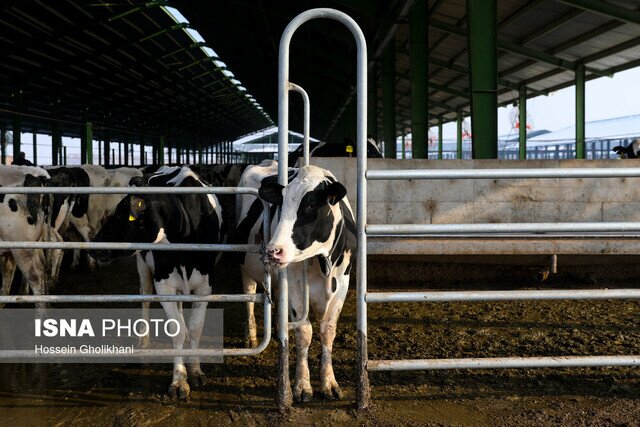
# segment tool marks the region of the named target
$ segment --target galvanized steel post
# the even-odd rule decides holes
[[[526,152],[527,130],[527,91],[525,85],[521,85],[519,89],[519,96],[518,107],[519,117],[518,121],[519,125],[519,159],[526,159]]]
[[[457,113],[457,119],[456,123],[457,127],[456,153],[456,159],[462,159],[462,125],[463,121],[462,110],[458,110]]]
[[[471,101],[472,129],[472,146],[473,158],[482,159],[497,159],[497,153],[497,25],[496,21],[497,11],[496,0],[477,1],[473,0],[467,0],[467,14],[469,33],[468,41],[469,45]]]
[[[428,49],[427,36],[428,9],[426,0],[416,0],[411,10],[409,18],[410,28],[410,67],[411,89],[411,120],[412,142],[412,158],[423,159],[428,157],[428,68],[427,53]],[[403,159],[405,158],[403,145]]]
[[[279,181],[281,185],[287,185],[288,157],[288,116],[289,52],[291,39],[295,31],[304,23],[312,19],[327,18],[336,20],[347,26],[356,39],[357,51],[357,113],[358,179],[358,202],[357,206],[358,236],[358,353],[357,358],[358,384],[357,399],[359,408],[363,409],[367,407],[369,402],[368,381],[366,366],[366,318],[364,297],[366,290],[366,260],[359,255],[366,254],[366,237],[364,227],[366,220],[366,187],[364,183],[366,167],[367,93],[367,54],[365,37],[355,21],[343,12],[327,8],[318,8],[301,13],[291,21],[285,29],[280,42],[279,53],[278,96],[278,135]],[[279,327],[278,336],[279,346],[278,405],[280,409],[284,409],[291,404],[291,391],[288,376],[288,328],[284,328],[287,324],[288,299],[285,274],[280,275],[280,294],[278,298]]]
[[[579,64],[575,72],[575,80],[576,84],[575,97],[575,124],[576,128],[575,132],[576,142],[576,159],[585,159],[585,69],[583,65]]]
[[[302,96],[303,102],[303,112],[304,116],[303,121],[303,165],[309,165],[310,157],[309,149],[310,127],[310,101],[307,92],[303,88],[298,85],[293,83],[289,83],[290,87],[290,90],[297,92]]]
[[[438,118],[438,159],[442,160],[443,156],[443,119],[441,115]]]

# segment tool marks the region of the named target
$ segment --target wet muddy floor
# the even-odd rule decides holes
[[[640,368],[595,368],[476,371],[465,370],[371,374],[373,406],[368,413],[358,413],[353,409],[355,389],[355,295],[351,291],[342,314],[334,347],[334,366],[336,377],[344,392],[344,399],[337,401],[324,401],[317,397],[307,404],[296,404],[288,414],[281,415],[274,410],[276,345],[271,344],[263,354],[252,358],[228,358],[224,364],[202,365],[209,382],[192,391],[189,401],[171,402],[166,393],[171,377],[171,364],[27,365],[0,365],[0,411],[3,425],[151,425],[292,424],[444,425],[539,426],[566,425],[640,425]],[[640,303],[631,301],[604,301],[600,302],[536,302],[401,304],[369,306],[369,354],[371,359],[576,355],[640,354]],[[138,293],[135,261],[126,259],[92,272],[63,273],[61,294]],[[225,316],[225,346],[243,346],[243,304],[223,305]],[[215,291],[221,293],[238,293],[241,287],[236,272],[228,271],[222,273]],[[319,343],[315,336],[310,351],[312,386],[318,388]],[[295,354],[291,352],[291,367],[295,365]]]

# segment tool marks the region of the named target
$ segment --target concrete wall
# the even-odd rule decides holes
[[[640,179],[628,178],[607,179],[533,179],[511,180],[456,180],[370,181],[368,188],[368,223],[483,223],[530,222],[625,221],[640,221]],[[507,168],[640,167],[640,161],[634,159],[626,160],[530,160],[522,161],[506,160],[450,160],[444,161],[422,160],[368,159],[368,169],[438,169]],[[356,158],[312,158],[312,163],[332,171],[347,188],[350,201],[355,208],[356,188]]]

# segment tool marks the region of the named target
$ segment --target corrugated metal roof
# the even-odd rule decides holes
[[[586,140],[617,139],[636,138],[640,137],[640,115],[631,115],[628,116],[589,122],[585,123],[585,130]],[[570,126],[542,135],[528,139],[527,146],[534,146],[564,144],[571,144],[575,143],[575,126]]]

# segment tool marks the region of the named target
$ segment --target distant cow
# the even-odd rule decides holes
[[[62,238],[54,227],[56,222],[64,222],[65,218],[53,218],[54,199],[51,195],[41,194],[0,194],[0,241],[61,242]],[[8,295],[16,267],[22,271],[25,283],[34,295],[43,295],[47,293],[50,286],[56,283],[62,258],[62,250],[20,249],[1,250],[2,285],[1,294]],[[42,187],[46,185],[56,186],[57,184],[44,169],[30,166],[0,166],[0,186],[9,187]]]
[[[221,243],[221,210],[215,195],[193,194],[175,195],[155,194],[151,195],[129,195],[120,201],[113,216],[108,219],[95,238],[96,242],[199,243]],[[209,280],[213,270],[216,254],[211,252],[143,251],[137,254],[138,265],[141,281],[141,294],[152,293],[152,280],[157,294],[184,294],[211,295]],[[149,177],[134,179],[138,185],[159,186],[200,187],[206,186],[189,167],[163,167]],[[188,323],[188,346],[193,349],[198,348],[203,326],[207,303],[199,302],[192,305],[192,316]],[[183,358],[177,357],[174,361],[173,379],[168,391],[171,397],[186,398],[190,392]],[[168,319],[176,319],[180,324],[180,333],[173,338],[174,349],[182,349],[186,338],[186,323],[182,313],[182,305],[172,302],[162,302]],[[202,385],[205,379],[198,358],[191,358],[188,375],[192,385]],[[108,261],[118,256],[134,255],[135,251],[119,251],[97,250],[90,253],[100,261]],[[143,317],[148,319],[148,302],[143,307]]]
[[[632,143],[625,147],[621,146],[617,146],[612,148],[612,149],[619,157],[623,159],[627,159],[638,158],[640,153],[640,139],[635,139]]]
[[[249,167],[244,173],[239,185],[258,188],[261,198],[279,208],[271,223],[272,237],[266,246],[265,255],[266,261],[274,270],[287,266],[291,314],[295,317],[301,317],[304,310],[302,260],[309,260],[309,295],[310,315],[319,322],[319,331],[322,350],[320,373],[320,391],[326,399],[340,398],[342,393],[334,374],[332,364],[332,347],[336,332],[338,318],[347,293],[356,244],[354,216],[346,196],[346,188],[328,171],[312,165],[290,171],[290,184],[284,188],[277,183],[277,161],[265,161],[259,165]],[[308,351],[312,335],[312,327],[308,318],[300,318],[295,323],[297,362],[294,392],[295,400],[306,402],[312,397],[308,364]],[[253,243],[261,240],[262,220],[262,203],[253,196],[244,195],[240,200],[240,220],[234,240],[239,243]],[[255,293],[257,285],[262,279],[264,265],[259,255],[246,253],[240,259],[244,293]],[[252,346],[257,345],[256,326],[252,303],[247,303],[248,314],[247,325],[247,339]]]

